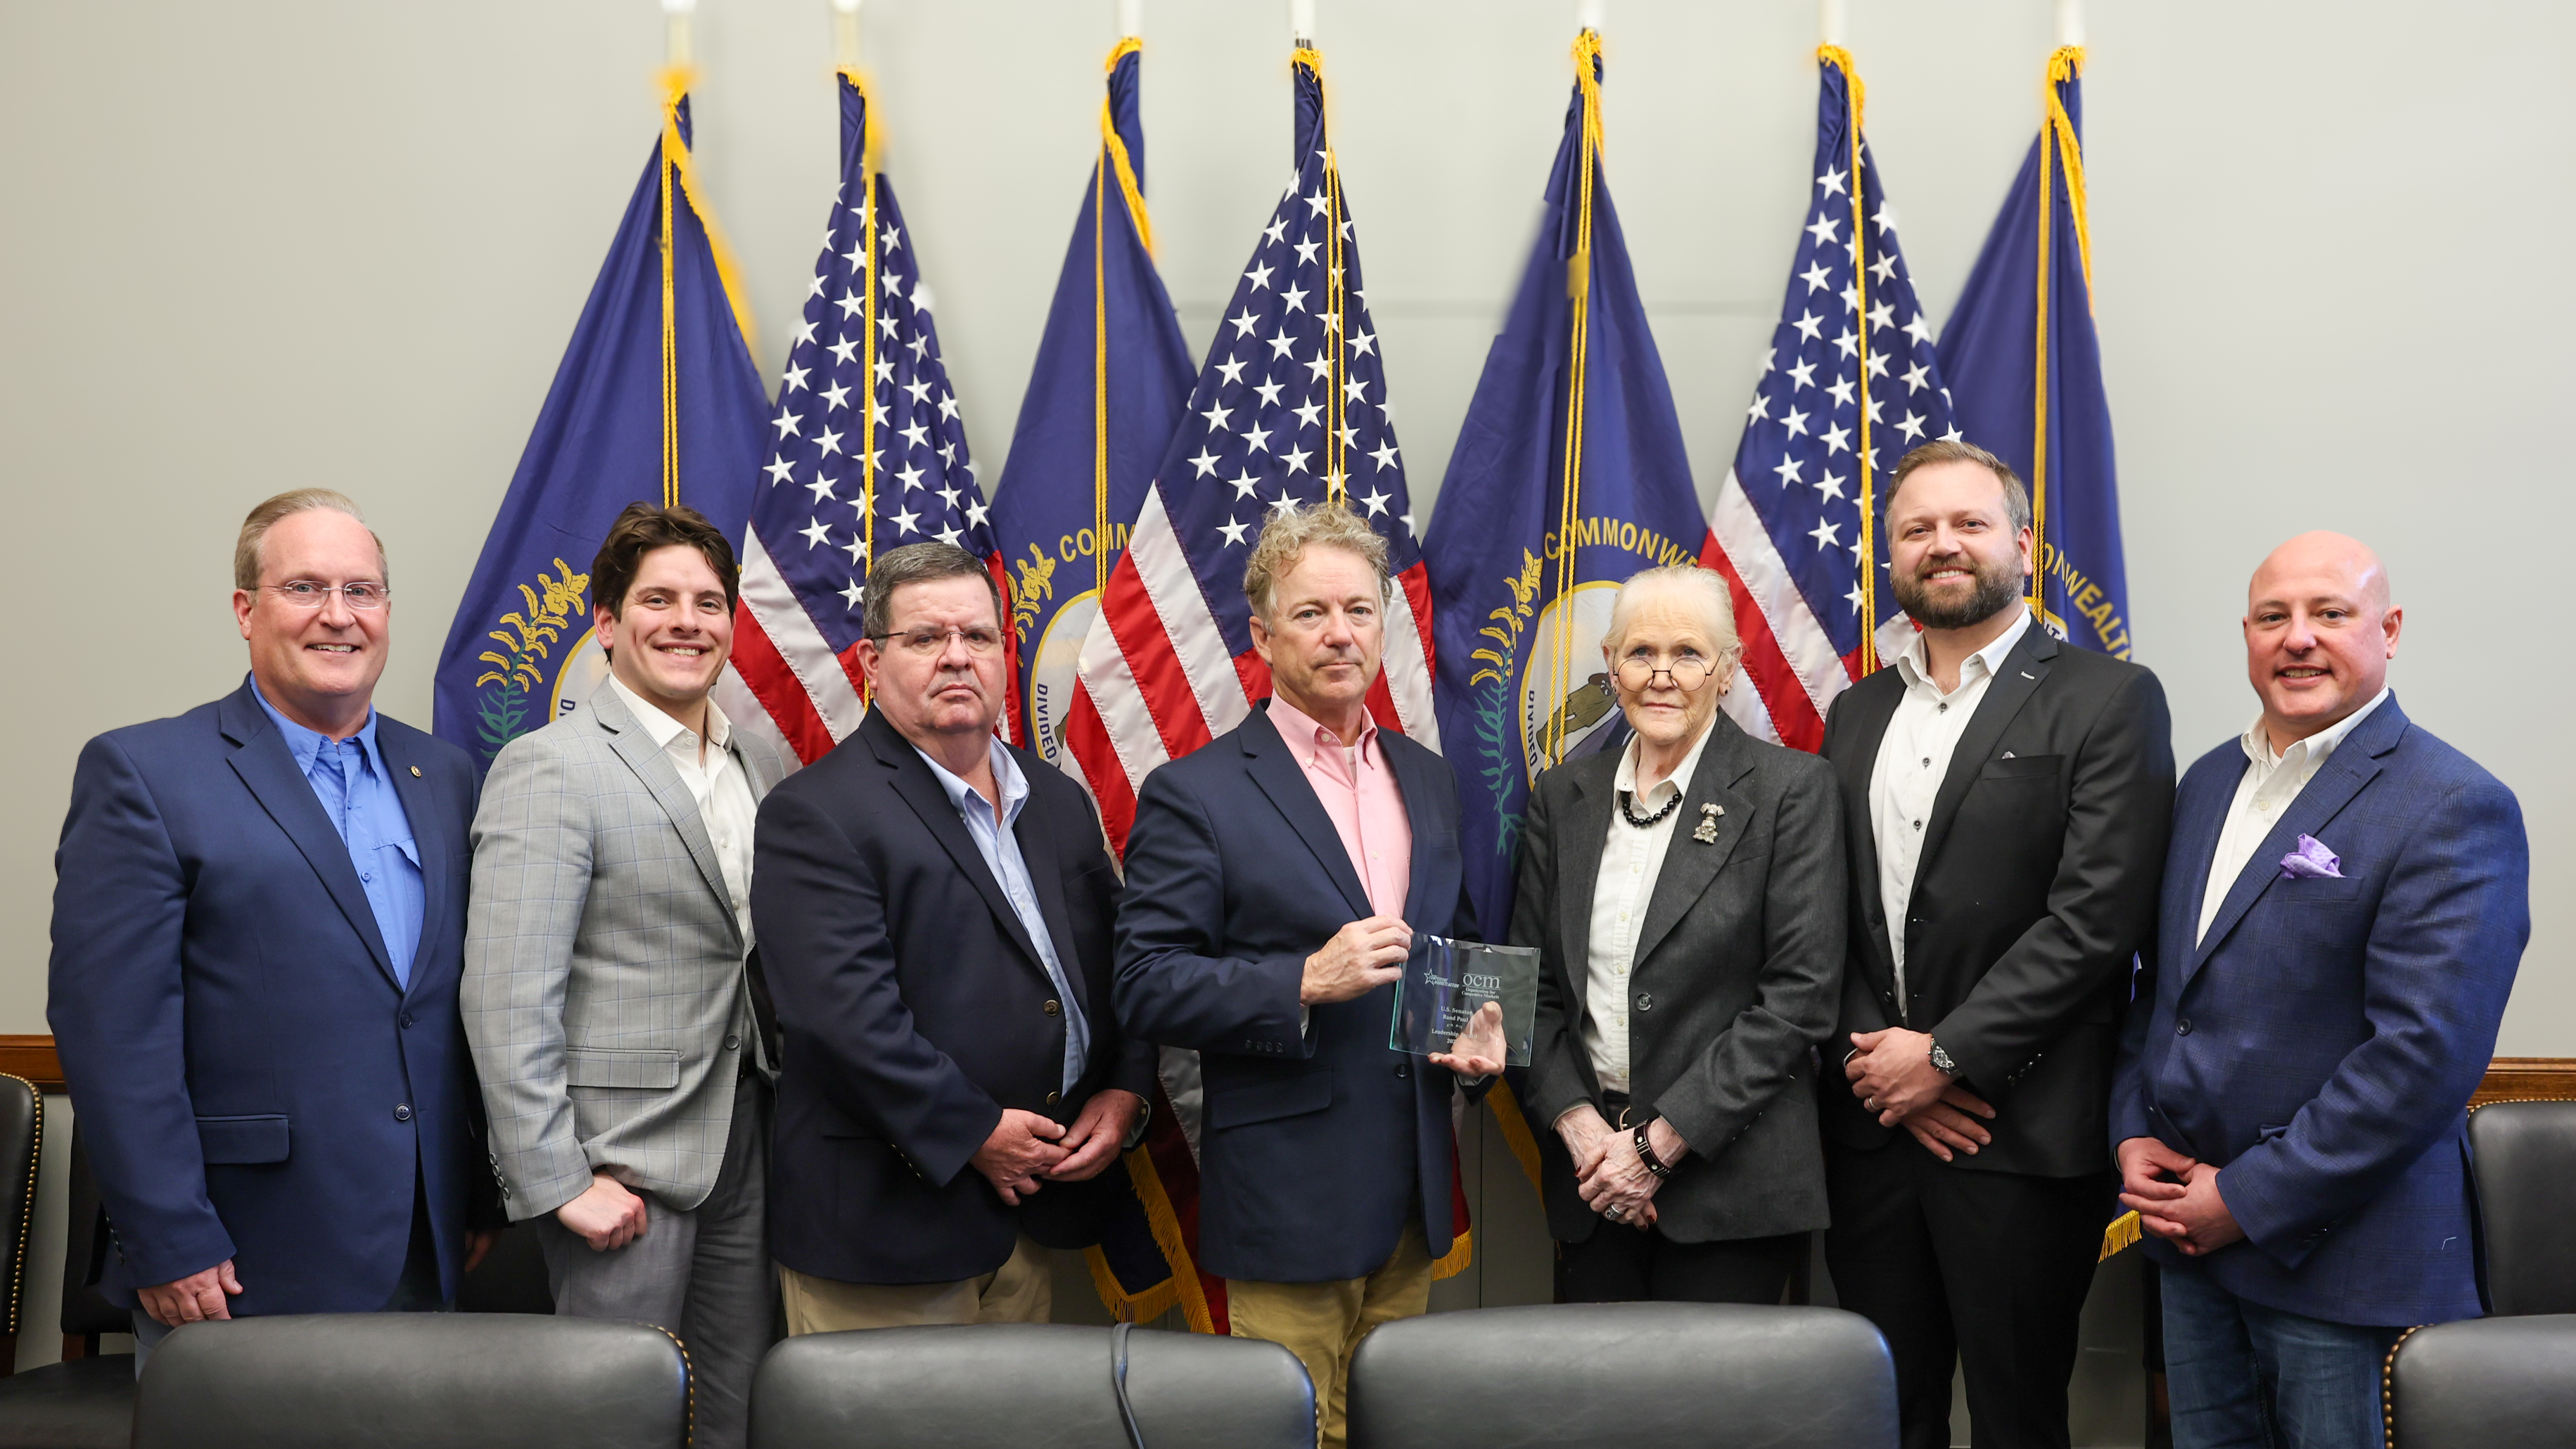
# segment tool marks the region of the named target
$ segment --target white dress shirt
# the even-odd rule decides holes
[[[2215,846],[2194,940],[2198,945],[2253,855],[2288,808],[2345,737],[2390,697],[2385,687],[2374,699],[2330,728],[2291,744],[2286,751],[2273,751],[2260,713],[2239,741],[2248,759]]]
[[[1639,828],[1624,818],[1619,799],[1642,819],[1687,793],[1694,771],[1713,729],[1713,720],[1667,779],[1640,797],[1635,793],[1642,739],[1633,737],[1622,752],[1613,782],[1616,794],[1593,896],[1586,964],[1584,1044],[1603,1091],[1630,1091],[1629,988],[1638,936],[1681,811],[1677,807],[1650,826]]]
[[[699,735],[610,675],[609,681],[646,734],[672,759],[679,776],[696,803],[714,849],[728,897],[748,953],[754,939],[748,899],[757,808],[745,770],[732,749],[730,723],[711,697],[708,701],[708,740],[702,757]]]
[[[1897,1009],[1902,1020],[1909,997],[1906,986],[1905,929],[1926,826],[1958,742],[2003,661],[2032,625],[2028,608],[2017,606],[2018,619],[1999,636],[1960,664],[1958,688],[1944,694],[1931,677],[1925,636],[1918,632],[1894,665],[1906,688],[1885,730],[1873,768],[1869,790],[1881,896],[1894,969]]]

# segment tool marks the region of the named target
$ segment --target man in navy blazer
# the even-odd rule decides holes
[[[2527,841],[2515,795],[2475,763],[2408,720],[2384,682],[2403,625],[2378,558],[2351,538],[2314,532],[2282,544],[2254,574],[2243,631],[2261,713],[2247,733],[2200,758],[2180,783],[2156,944],[2126,1027],[2110,1119],[2127,1204],[2139,1211],[2162,1286],[2164,1343],[2177,1449],[2225,1445],[2348,1446],[2381,1444],[2379,1367],[2403,1327],[2481,1314],[2463,1109],[2487,1067],[2529,929]]]
[[[231,695],[181,716],[106,732],[83,748],[58,853],[48,1013],[115,1240],[105,1286],[137,1301],[138,1364],[177,1325],[241,1315],[439,1308],[490,1242],[500,1212],[457,1004],[476,772],[462,750],[374,712],[371,693],[386,661],[390,610],[383,549],[345,496],[311,488],[280,495],[252,510],[236,543],[234,613],[250,652],[251,678]]]
[[[1008,616],[994,577],[977,557],[948,542],[889,548],[870,564],[857,659],[871,686],[871,710],[855,734],[769,792],[758,814],[751,898],[755,934],[783,1042],[770,1196],[771,1237],[790,1334],[934,1323],[1047,1322],[1051,1308],[1049,1249],[1095,1245],[1121,1183],[1116,1159],[1139,1133],[1154,1074],[1153,1049],[1120,1033],[1112,1001],[1110,943],[1115,876],[1092,805],[1077,782],[994,735],[1004,710]]]
[[[1464,893],[1454,776],[1435,752],[1371,723],[1366,700],[1381,663],[1388,582],[1385,542],[1341,505],[1328,504],[1272,515],[1245,566],[1254,641],[1271,672],[1274,697],[1235,729],[1149,775],[1139,795],[1118,916],[1118,1010],[1130,1034],[1202,1053],[1205,1105],[1201,1147],[1200,1263],[1226,1279],[1232,1332],[1283,1343],[1305,1362],[1316,1389],[1324,1445],[1342,1442],[1346,1366],[1360,1339],[1377,1324],[1426,1311],[1433,1264],[1453,1243],[1453,1066],[1485,1076],[1501,1069],[1493,1060],[1416,1059],[1388,1047],[1393,998],[1414,930],[1472,935],[1474,918]]]

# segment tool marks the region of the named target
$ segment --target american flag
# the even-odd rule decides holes
[[[1238,725],[1269,688],[1267,670],[1253,650],[1241,581],[1245,561],[1267,514],[1327,499],[1344,501],[1386,537],[1400,588],[1388,611],[1385,667],[1370,702],[1378,721],[1438,748],[1431,692],[1429,595],[1384,378],[1380,340],[1369,318],[1355,234],[1325,132],[1319,55],[1303,49],[1295,55],[1295,173],[1238,282],[1189,403],[1081,651],[1077,697],[1067,717],[1066,741],[1097,798],[1112,842],[1123,848],[1138,788],[1149,771]]]
[[[1712,509],[1713,563],[1733,584],[1748,687],[1728,690],[1723,704],[1746,731],[1811,751],[1821,746],[1824,710],[1844,687],[1902,649],[1911,632],[1884,577],[1886,550],[1874,517],[1864,530],[1863,496],[1882,511],[1895,462],[1919,442],[1958,436],[1926,321],[1898,246],[1896,219],[1860,131],[1861,87],[1847,52],[1828,46],[1819,52],[1821,90],[1812,200],[1783,307],[1729,475]]]
[[[1001,577],[999,552],[933,326],[933,298],[889,180],[869,172],[865,94],[852,72],[841,73],[843,176],[770,421],[769,455],[756,487],[744,549],[732,670],[801,761],[809,764],[858,727],[865,711],[856,658],[867,564],[875,552],[935,539],[963,546]],[[730,719],[747,722],[746,701],[729,689],[721,696]]]

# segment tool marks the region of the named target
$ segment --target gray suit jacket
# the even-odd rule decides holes
[[[1720,712],[1696,768],[1641,927],[1630,979],[1631,1121],[1664,1116],[1692,1149],[1655,1195],[1659,1232],[1678,1243],[1762,1237],[1824,1227],[1828,1218],[1810,1051],[1834,1027],[1846,942],[1841,802],[1832,768],[1816,757],[1751,739]],[[1567,1153],[1550,1126],[1565,1110],[1603,1097],[1582,1036],[1592,904],[1605,838],[1613,819],[1618,751],[1578,758],[1540,777],[1524,827],[1510,940],[1542,950],[1536,1035],[1526,1083],[1550,1233],[1561,1241],[1584,1241],[1602,1220],[1581,1202]],[[1721,807],[1713,842],[1694,839],[1706,803]]]
[[[604,687],[575,712],[507,744],[492,763],[472,830],[473,866],[460,1005],[490,1120],[492,1153],[512,1220],[549,1214],[587,1188],[597,1167],[681,1210],[696,1207],[711,1191],[723,1159],[742,1053],[755,1050],[741,930],[726,897],[717,856],[693,795],[617,693]],[[757,802],[784,773],[775,751],[737,729],[731,743]]]

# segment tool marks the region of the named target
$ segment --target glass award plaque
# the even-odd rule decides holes
[[[1487,945],[1418,933],[1398,986],[1390,1036],[1390,1048],[1418,1056],[1437,1054],[1488,1058],[1512,1067],[1529,1064],[1534,1031],[1539,952],[1534,948]]]

